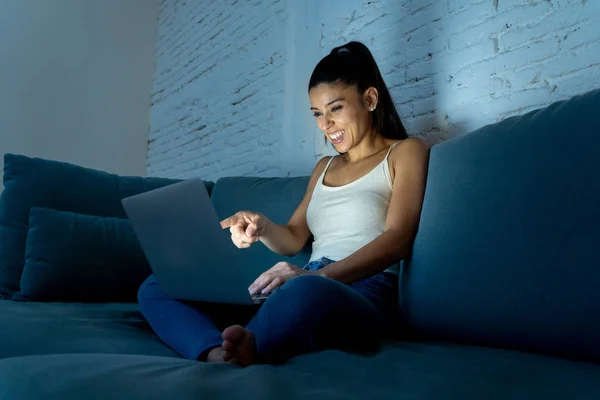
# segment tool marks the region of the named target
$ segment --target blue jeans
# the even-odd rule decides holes
[[[264,362],[273,363],[282,362],[294,356],[310,352],[332,348],[352,350],[371,349],[378,344],[388,328],[388,316],[393,312],[397,297],[396,276],[388,273],[381,273],[350,285],[314,275],[302,275],[291,279],[273,292],[261,306],[244,306],[175,300],[163,293],[153,274],[140,286],[138,297],[140,310],[150,325],[163,342],[187,359],[203,359],[211,349],[220,346],[222,342],[221,333],[224,328],[236,324],[245,325],[255,336],[258,354]],[[332,260],[323,258],[304,266],[309,270],[316,270],[330,264]]]

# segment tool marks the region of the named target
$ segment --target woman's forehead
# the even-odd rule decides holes
[[[349,100],[354,97],[359,95],[355,87],[337,83],[329,84],[331,83],[322,83],[310,89],[309,96],[312,102],[317,103],[327,103],[335,99],[340,98],[344,98],[345,100]]]

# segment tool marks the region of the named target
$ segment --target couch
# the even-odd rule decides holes
[[[175,182],[167,179],[117,176],[64,163],[9,154],[5,156],[5,188],[0,199],[0,313],[0,399],[275,399],[600,399],[600,122],[600,89],[480,129],[431,147],[427,185],[419,230],[410,258],[404,261],[399,279],[399,325],[394,339],[386,340],[375,353],[354,353],[332,350],[296,357],[279,366],[259,365],[246,368],[185,360],[158,340],[139,312],[135,299],[135,287],[150,272],[134,241],[120,204],[120,198]],[[308,177],[288,178],[227,177],[205,184],[221,218],[243,208],[265,213],[276,222],[284,223],[300,200]],[[302,266],[311,252],[309,247],[291,259],[275,256],[260,244],[246,251],[248,262],[256,268],[266,268],[283,259]]]

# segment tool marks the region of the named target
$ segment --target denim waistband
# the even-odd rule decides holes
[[[308,263],[303,267],[304,270],[315,271],[324,267],[334,262],[336,262],[335,261],[325,257],[323,257],[319,259]]]
[[[307,263],[302,269],[310,271],[315,271],[320,269],[330,264],[335,262],[335,261],[326,257],[319,258],[320,259]],[[393,282],[398,280],[397,276],[390,272],[384,271],[367,278],[365,278],[364,281],[372,279],[381,283],[383,278],[383,280]]]

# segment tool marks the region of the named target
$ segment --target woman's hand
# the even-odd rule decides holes
[[[279,262],[273,267],[259,276],[248,288],[251,295],[258,293],[267,294],[276,288],[282,285],[290,279],[297,276],[307,274],[312,274],[311,271],[304,270],[287,262]]]
[[[254,243],[260,240],[261,236],[265,234],[266,228],[269,222],[268,218],[261,214],[249,211],[242,211],[220,222],[223,229],[230,228],[231,236],[233,243],[239,248],[249,248]]]

